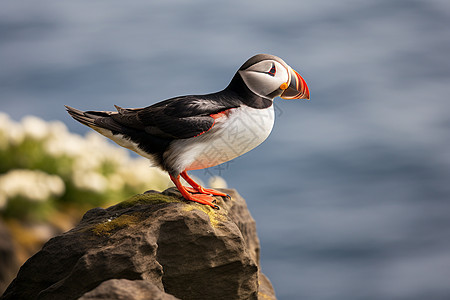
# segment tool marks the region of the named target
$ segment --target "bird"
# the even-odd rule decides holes
[[[230,197],[225,193],[201,186],[188,175],[187,171],[209,168],[229,161],[251,150],[263,142],[271,133],[274,123],[274,98],[279,97],[286,100],[301,99],[309,100],[309,89],[304,79],[279,57],[268,54],[257,54],[248,59],[238,70],[224,89],[218,92],[200,95],[190,95],[174,97],[143,108],[123,108],[115,105],[116,111],[82,111],[65,105],[67,112],[76,120],[110,139],[121,146],[127,148],[148,159],[152,164],[167,172],[176,187],[185,199],[219,209],[215,196]],[[182,177],[191,187],[185,186],[180,182]]]

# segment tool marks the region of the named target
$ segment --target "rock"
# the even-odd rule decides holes
[[[15,249],[14,244],[8,229],[0,219],[0,293],[3,293],[9,284],[16,274],[18,269],[19,264],[17,262],[17,258],[15,254]]]
[[[130,300],[176,300],[177,298],[162,291],[149,281],[141,280],[112,279],[102,283],[95,289],[83,295],[79,300],[96,300],[107,299]]]
[[[259,276],[259,280],[258,299],[268,299],[266,300],[276,299],[275,293],[271,283],[267,277],[262,273],[260,271]]]
[[[257,237],[255,223],[249,213],[244,199],[234,190],[222,190],[232,196],[231,200],[216,197],[221,210],[214,210],[208,206],[183,200],[176,188],[170,188],[162,193],[151,191],[131,198],[107,209],[96,208],[87,212],[75,228],[48,241],[43,248],[22,266],[17,276],[0,299],[99,299],[275,299],[271,283],[259,271],[259,241]],[[149,294],[155,294],[154,298],[142,298]]]

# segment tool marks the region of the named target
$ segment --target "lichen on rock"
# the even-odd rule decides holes
[[[210,207],[210,206],[203,205],[201,206],[185,206],[183,209],[184,211],[189,212],[195,210],[201,211],[202,212],[206,214],[209,218],[210,224],[211,222],[212,227],[216,228],[220,223],[226,221],[226,216],[223,209],[220,211],[215,210]]]

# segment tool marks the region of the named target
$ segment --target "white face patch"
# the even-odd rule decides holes
[[[254,93],[262,97],[267,98],[267,96],[277,90],[283,83],[287,83],[289,80],[289,73],[287,69],[283,65],[276,61],[270,60],[265,60],[255,64],[244,70],[239,71],[239,73],[243,79],[248,88]]]

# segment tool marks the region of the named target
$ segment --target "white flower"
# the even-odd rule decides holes
[[[85,149],[84,147],[85,141],[83,138],[77,135],[71,134],[67,132],[66,134],[53,135],[55,134],[50,135],[43,145],[43,147],[46,153],[56,158],[62,156],[66,156],[73,157],[82,153]]]
[[[116,191],[121,189],[123,188],[125,183],[123,177],[116,173],[113,174],[107,177],[108,183],[108,189]]]
[[[10,122],[9,114],[8,116],[6,113],[0,112],[0,131],[2,131],[5,125],[7,127]]]
[[[124,178],[125,184],[131,187],[139,189],[164,189],[170,186],[170,181],[168,176],[164,172],[159,169],[154,167],[150,167],[150,164],[148,160],[143,158],[138,158],[131,160],[126,164],[122,165],[118,172]]]
[[[63,137],[70,134],[66,126],[63,122],[59,121],[53,121],[48,123],[48,135],[51,136],[63,136]]]
[[[51,195],[59,196],[62,195],[65,191],[65,185],[63,181],[59,176],[55,175],[52,175],[47,177],[47,187]]]
[[[43,147],[46,153],[51,156],[57,158],[61,156],[76,157],[82,155],[87,151],[87,147],[88,143],[84,138],[76,134],[70,133],[64,123],[57,121],[55,121],[48,124],[48,134],[44,142]]]
[[[75,171],[72,175],[73,182],[76,187],[80,189],[89,190],[94,192],[101,193],[105,191],[108,185],[106,178],[102,175],[93,171],[89,171],[85,172],[81,170]]]
[[[100,162],[101,162],[98,156],[99,155],[94,152],[90,152],[86,150],[81,153],[77,156],[75,158],[72,168],[74,172],[93,172],[100,168]]]
[[[4,150],[7,149],[9,138],[9,133],[8,135],[9,130],[10,122],[9,116],[1,112],[0,113],[0,150]]]
[[[23,142],[25,138],[25,134],[23,129],[21,125],[20,127],[20,124],[14,123],[12,123],[10,128],[9,131],[9,143],[12,145],[19,145]]]
[[[214,176],[209,179],[209,186],[212,188],[227,188],[227,185],[226,180],[219,176]]]
[[[0,177],[0,198],[4,198],[9,199],[17,197],[24,197],[31,201],[36,201],[40,202],[45,201],[54,196],[59,196],[63,194],[65,190],[65,186],[63,181],[58,175],[50,175],[38,170],[30,170],[16,169],[8,172]]]
[[[41,119],[34,116],[27,116],[22,119],[22,121],[23,129],[26,136],[36,140],[41,140],[45,138],[48,134],[49,130],[47,123]]]
[[[5,150],[11,145],[17,145],[23,142],[24,138],[24,133],[21,125],[11,120],[8,115],[0,112],[0,150]]]

